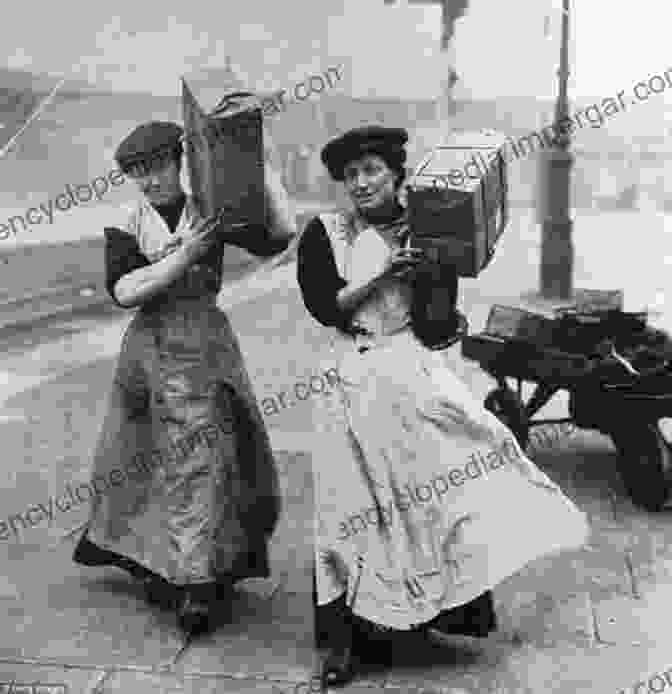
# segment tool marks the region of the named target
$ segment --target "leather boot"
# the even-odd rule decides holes
[[[188,585],[184,587],[182,598],[177,612],[179,628],[188,636],[198,636],[212,631],[215,625],[214,616],[217,594],[217,584],[213,583],[198,585]]]
[[[326,688],[342,686],[350,682],[355,674],[355,661],[353,635],[353,627],[347,614],[343,612],[340,619],[334,624],[335,628],[330,632],[328,648],[322,663],[321,674],[322,685]]]

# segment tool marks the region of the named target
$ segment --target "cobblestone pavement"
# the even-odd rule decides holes
[[[0,541],[0,555],[4,570],[0,582],[0,681],[66,683],[71,693],[158,692],[304,694],[317,663],[312,647],[310,580],[312,490],[309,410],[311,400],[297,401],[266,417],[280,468],[286,511],[272,545],[273,580],[241,585],[231,622],[208,637],[184,643],[172,616],[148,608],[122,571],[78,568],[70,560],[75,531],[87,516],[84,503],[31,526],[25,512],[87,479],[89,456],[97,435],[123,325],[116,320],[32,347],[8,352],[2,364],[0,427],[5,454],[0,499],[0,521],[23,514],[18,536]],[[615,470],[615,452],[609,440],[593,432],[578,431],[535,445],[531,456],[589,515],[593,532],[586,548],[533,562],[494,590],[500,629],[486,640],[457,639],[399,643],[386,664],[366,666],[346,692],[412,692],[464,694],[659,692],[672,688],[672,660],[667,613],[672,600],[672,518],[668,512],[653,514],[634,508]],[[260,401],[317,373],[315,356],[325,341],[322,332],[308,320],[290,276],[285,278],[247,292],[245,304],[231,306],[231,319],[240,336]],[[464,282],[461,301],[473,327],[479,329],[491,303],[511,300],[536,283],[533,260],[539,252],[531,229],[521,228],[504,242],[494,265],[476,282]],[[615,229],[607,223],[577,239],[579,286],[618,287],[615,278],[627,279],[626,262],[633,263],[633,253],[615,254],[601,277],[591,248]],[[663,238],[644,279],[625,298],[659,292],[665,260]],[[484,395],[492,385],[487,377],[453,350],[445,356],[478,393]],[[565,416],[565,403],[560,399],[547,405],[547,416]],[[622,228],[652,226],[648,219],[628,217]]]

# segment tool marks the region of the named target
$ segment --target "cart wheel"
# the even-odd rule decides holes
[[[627,430],[621,433],[611,433],[611,437],[618,451],[618,465],[619,473],[633,502],[648,511],[654,512],[662,510],[667,500],[670,487],[670,474],[672,466],[672,450],[661,433],[657,423],[649,423],[626,427]]]
[[[525,450],[529,442],[529,423],[526,415],[524,406],[520,398],[509,387],[499,387],[489,393],[484,402],[484,407],[493,414],[512,431],[522,449]]]

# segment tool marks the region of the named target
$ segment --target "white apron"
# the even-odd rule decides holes
[[[316,493],[315,542],[318,605],[327,604],[347,592],[347,602],[356,615],[394,629],[407,629],[430,620],[443,611],[469,602],[536,559],[559,550],[581,547],[589,532],[585,516],[542,471],[525,456],[510,430],[488,411],[446,365],[441,354],[424,348],[409,329],[410,287],[392,280],[356,313],[355,322],[373,333],[373,337],[353,339],[337,333],[321,368],[336,368],[341,380],[331,393],[314,400],[316,439],[313,460]],[[349,282],[377,274],[396,241],[394,236],[336,214],[321,216],[331,242],[340,275]]]

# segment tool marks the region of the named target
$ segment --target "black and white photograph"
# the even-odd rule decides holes
[[[602,0],[348,0],[305,2],[140,5],[123,0],[107,7],[64,0],[47,6],[14,4],[0,30],[0,676],[0,694],[311,694],[658,694],[672,689],[672,353],[672,183],[672,69],[667,32],[672,9],[658,0],[619,4]]]

